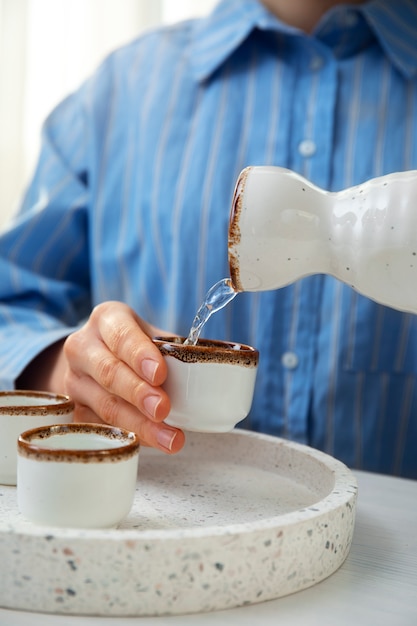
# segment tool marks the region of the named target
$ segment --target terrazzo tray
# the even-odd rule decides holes
[[[272,437],[243,431],[218,435],[189,433],[184,451],[171,457],[147,448],[141,448],[137,489],[131,514],[117,529],[85,531],[34,526],[20,517],[16,503],[16,488],[0,486],[0,606],[25,610],[83,615],[144,616],[176,614],[224,609],[280,597],[306,588],[329,576],[343,563],[350,549],[354,524],[357,487],[355,478],[345,466],[331,457],[310,448]]]

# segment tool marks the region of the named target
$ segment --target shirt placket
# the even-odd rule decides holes
[[[334,136],[334,120],[337,92],[337,67],[336,62],[330,50],[317,41],[296,39],[293,43],[293,52],[296,56],[297,73],[292,94],[293,99],[289,156],[289,167],[298,172],[320,187],[329,188],[332,174],[332,159]],[[281,357],[282,374],[284,378],[284,396],[283,401],[284,431],[286,435],[302,442],[308,442],[310,400],[314,391],[314,376],[316,352],[317,348],[315,338],[319,319],[323,277],[316,275],[301,280],[292,287],[293,293],[291,307],[288,312],[286,348]]]

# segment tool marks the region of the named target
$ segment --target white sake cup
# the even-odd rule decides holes
[[[171,403],[171,409],[166,423],[185,430],[204,432],[226,432],[232,430],[236,424],[246,417],[251,407],[256,377],[259,354],[257,350],[247,345],[214,340],[200,339],[196,345],[184,345],[185,337],[157,337],[152,339],[164,356],[168,369],[168,375],[163,387],[169,396]]]
[[[130,511],[133,501],[136,485],[139,451],[139,438],[135,433],[103,424],[74,423],[38,428],[21,433],[18,440],[18,462],[17,495],[19,511],[32,522],[42,525],[76,528],[107,528],[116,526]]]
[[[31,428],[47,425],[71,422],[73,418],[74,404],[68,396],[46,392],[23,390],[12,390],[8,391],[0,391],[0,484],[11,485],[16,485],[17,455],[17,440],[20,433]]]

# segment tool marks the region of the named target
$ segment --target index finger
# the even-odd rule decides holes
[[[91,322],[96,325],[100,338],[117,358],[123,361],[136,373],[154,386],[160,386],[164,381],[167,374],[167,367],[164,359],[159,350],[153,343],[149,334],[153,327],[145,322],[127,305],[117,302],[107,302],[95,307],[90,317]]]

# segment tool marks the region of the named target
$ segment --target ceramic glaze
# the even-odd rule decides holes
[[[166,423],[189,431],[210,432],[226,432],[232,430],[236,424],[245,418],[249,412],[252,403],[259,355],[258,351],[248,345],[211,340],[201,340],[195,345],[184,344],[184,337],[156,338],[154,340],[165,359],[169,371],[163,387],[171,399],[171,409]]]
[[[135,492],[139,453],[139,439],[137,435],[123,429],[100,424],[81,424],[74,423],[33,429],[22,433],[18,438],[17,489],[18,507],[23,516],[35,524],[74,528],[103,528],[114,527],[130,512]]]
[[[71,422],[73,418],[74,408],[74,403],[68,396],[46,392],[14,390],[0,392],[0,484],[16,485],[17,475],[17,439],[21,432],[37,427],[48,425]]]
[[[238,291],[259,291],[277,289],[310,274],[326,274],[334,276],[369,298],[400,310],[417,312],[417,170],[395,173],[370,180],[360,185],[337,192],[329,192],[314,185],[298,174],[284,167],[248,167],[240,175],[237,181],[229,228],[229,264],[233,284]]]

